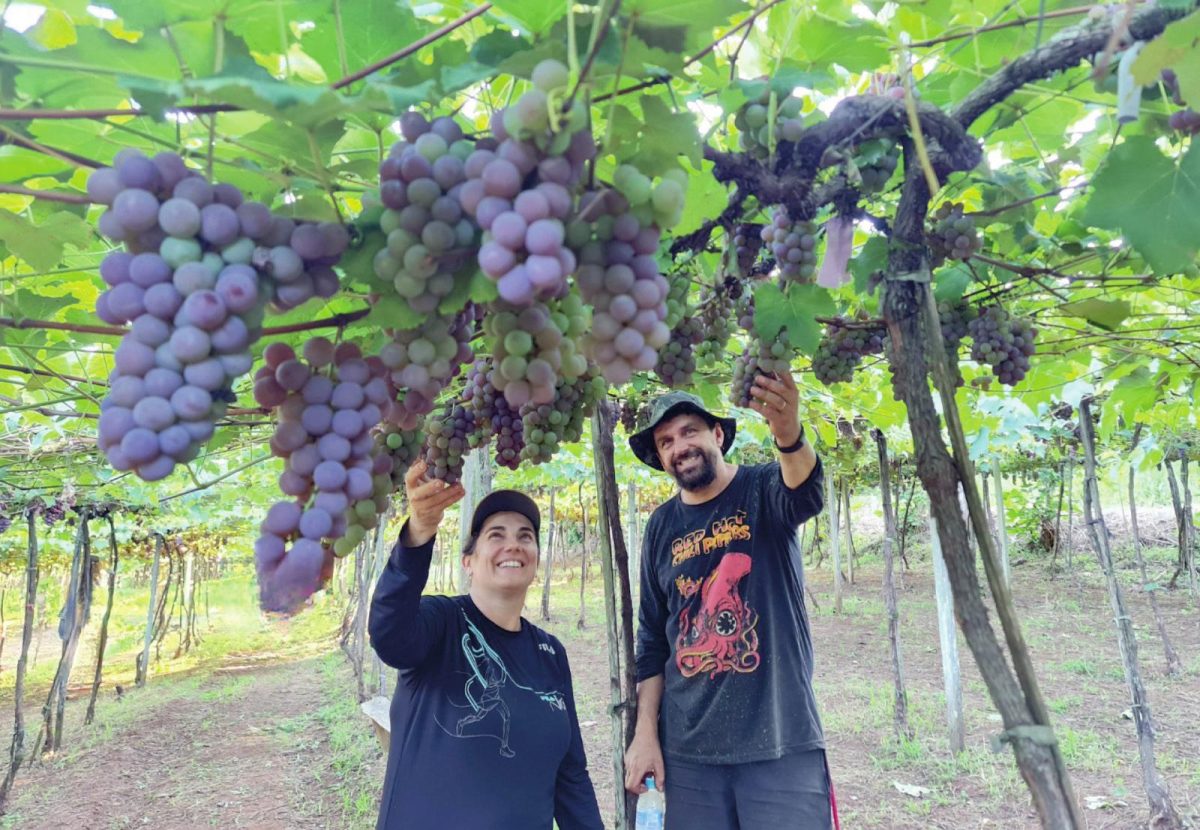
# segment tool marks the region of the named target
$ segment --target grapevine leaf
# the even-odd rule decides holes
[[[370,325],[399,329],[411,329],[420,325],[425,320],[424,315],[414,310],[409,303],[397,295],[392,294],[379,297],[372,306],[372,310],[366,319]]]
[[[1161,153],[1151,136],[1132,136],[1113,150],[1093,180],[1092,195],[1083,213],[1084,221],[1095,226],[1121,231],[1156,273],[1172,273],[1185,270],[1192,266],[1200,246],[1200,143],[1193,142],[1178,164]]]
[[[492,6],[500,12],[502,17],[508,17],[519,23],[528,33],[536,35],[545,31],[566,14],[566,4],[556,0],[496,0]]]
[[[1064,304],[1060,307],[1060,311],[1068,316],[1084,318],[1095,325],[1108,331],[1114,331],[1133,312],[1130,303],[1124,300],[1113,301],[1096,298],[1091,298]]]
[[[327,36],[317,30],[305,37],[302,44],[305,52],[320,64],[329,78],[334,79],[366,67],[395,52],[399,45],[413,41],[423,33],[425,26],[418,22],[409,4],[386,0],[355,0],[338,4],[341,22],[338,36]],[[345,57],[344,69],[339,53],[338,37],[343,41]]]
[[[822,336],[822,327],[815,317],[836,315],[836,305],[827,290],[814,285],[802,285],[796,284],[789,286],[786,294],[772,283],[760,284],[754,294],[755,307],[754,326],[756,333],[767,342],[774,339],[786,328],[791,344],[805,354],[813,355]]]
[[[957,262],[951,265],[940,269],[935,276],[934,295],[939,302],[952,302],[960,299],[973,279],[973,275],[965,263]]]
[[[812,67],[825,67],[831,64],[837,64],[852,72],[872,69],[889,63],[890,59],[887,43],[882,31],[866,23],[847,25],[813,17],[798,27],[796,48],[790,56]]]
[[[1159,36],[1145,46],[1134,62],[1133,69],[1134,78],[1139,84],[1146,85],[1157,83],[1162,70],[1169,68],[1174,70],[1179,83],[1181,96],[1193,107],[1200,106],[1200,11],[1169,24]]]

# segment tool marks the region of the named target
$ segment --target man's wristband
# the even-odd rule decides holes
[[[801,423],[799,435],[794,443],[786,447],[780,446],[775,440],[776,449],[782,454],[789,454],[800,450],[805,444],[805,434],[803,425]]]

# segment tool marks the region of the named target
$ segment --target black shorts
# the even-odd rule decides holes
[[[837,825],[836,808],[824,750],[813,750],[786,755],[777,760],[738,764],[701,764],[667,760],[665,764],[666,830],[833,830]]]

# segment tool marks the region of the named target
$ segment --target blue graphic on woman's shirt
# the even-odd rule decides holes
[[[539,691],[519,683],[510,674],[503,660],[489,644],[467,615],[463,612],[463,618],[468,631],[461,638],[462,651],[471,670],[463,688],[465,703],[451,703],[472,710],[459,719],[452,730],[438,723],[446,733],[458,738],[493,737],[500,741],[499,753],[503,758],[514,758],[516,754],[509,742],[511,711],[501,692],[509,685],[534,695],[555,710],[566,711],[565,701],[561,693],[554,691]],[[493,711],[498,714],[500,721],[498,732],[496,727],[467,730],[471,726],[484,722]]]

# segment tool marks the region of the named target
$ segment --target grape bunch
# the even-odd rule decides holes
[[[768,245],[784,279],[797,282],[810,282],[815,276],[817,267],[816,244],[817,225],[810,221],[793,221],[783,206],[773,208],[771,222],[760,231],[762,241]]]
[[[772,95],[769,89],[755,99],[743,104],[735,115],[734,123],[740,132],[739,141],[740,147],[756,160],[764,161],[769,158],[772,145],[781,140],[793,142],[798,141],[803,131],[803,100],[793,94],[775,102],[774,116],[772,125]]]
[[[864,356],[882,353],[885,333],[883,328],[869,328],[855,327],[839,324],[830,324],[827,329],[814,354],[812,366],[815,377],[826,386],[841,382],[849,382]]]
[[[650,403],[632,398],[621,401],[619,412],[619,420],[628,435],[632,435],[641,427],[645,425],[650,413]]]
[[[632,164],[620,164],[614,172],[612,182],[615,189],[628,203],[628,211],[637,221],[640,228],[668,229],[678,224],[682,217],[688,180],[683,169],[673,168],[664,173],[656,183]],[[614,222],[624,212],[618,210]],[[651,256],[658,250],[656,241],[656,250],[648,252]]]
[[[614,190],[601,194],[587,194],[580,215],[596,217],[593,222],[578,221],[571,228],[572,242],[578,245],[580,266],[576,275],[576,284],[583,299],[593,306],[594,313],[585,346],[588,353],[606,379],[615,384],[627,382],[635,371],[648,371],[656,365],[658,351],[670,338],[670,330],[666,323],[669,283],[660,273],[656,257],[660,233],[656,225],[643,225],[630,209],[628,200]]]
[[[537,301],[525,308],[517,308],[501,301],[492,304],[483,322],[484,332],[494,344],[492,357],[494,370],[489,378],[497,390],[503,393],[511,408],[518,409],[528,403],[543,404],[552,400],[560,379],[575,380],[587,370],[587,360],[577,344],[588,327],[587,310],[576,292],[568,292],[561,300],[548,302]]]
[[[858,145],[856,159],[862,193],[877,193],[883,190],[897,168],[899,159],[899,147],[892,139],[879,138]]]
[[[750,333],[754,333],[754,325],[755,305],[753,296],[749,291],[739,296],[733,303],[733,312],[738,326],[744,331]]]
[[[43,508],[42,517],[44,523],[47,527],[51,527],[65,518],[68,508],[74,505],[74,498],[64,499],[60,497],[55,499],[56,500]]]
[[[778,376],[791,370],[791,361],[795,351],[791,345],[786,330],[781,330],[773,342],[768,343],[756,336],[752,336],[743,351],[735,360],[731,388],[731,400],[735,406],[748,407],[753,398],[750,393],[756,376],[760,374]]]
[[[456,400],[448,401],[441,411],[426,419],[426,438],[421,457],[428,467],[427,476],[452,485],[460,481],[466,454],[483,443],[473,412]]]
[[[434,312],[455,286],[456,276],[472,263],[478,230],[465,214],[459,196],[466,178],[465,161],[476,148],[451,117],[439,117],[431,123],[419,113],[411,110],[399,118],[403,140],[396,142],[380,166],[380,199],[385,207],[379,222],[387,243],[375,255],[373,265],[376,276],[388,285],[416,311],[426,314]]]
[[[779,332],[773,342],[768,343],[756,335],[751,337],[742,352],[733,362],[733,376],[730,399],[736,407],[748,407],[754,399],[750,394],[756,375],[764,374],[776,376],[792,371],[792,358],[796,352],[785,329]]]
[[[744,277],[749,276],[764,244],[765,240],[763,236],[764,227],[753,223],[742,223],[737,227],[732,240],[733,244],[734,260],[739,274]]]
[[[668,293],[666,298],[667,314],[664,321],[669,328],[673,328],[678,325],[689,311],[687,305],[687,299],[691,283],[691,275],[686,271],[681,270],[673,273],[667,277],[668,285]]]
[[[562,444],[576,442],[582,437],[584,421],[592,412],[596,403],[605,393],[607,385],[603,377],[588,375],[569,382],[560,382],[552,402],[541,404],[529,404],[521,409],[523,435],[525,443],[520,455],[521,460],[533,464],[539,464],[550,460]]]
[[[265,204],[243,201],[240,191],[228,184],[211,185],[174,154],[160,154],[151,159],[131,150],[118,154],[113,167],[96,170],[88,180],[89,197],[109,206],[99,221],[100,232],[127,247],[107,254],[99,271],[108,288],[97,300],[96,315],[110,324],[132,324],[118,347],[98,431],[98,443],[115,469],[134,472],[149,482],[167,477],[178,463],[190,461],[213,433],[215,422],[234,399],[233,382],[252,368],[251,344],[258,339],[268,300],[285,309],[298,305],[314,295],[332,296],[339,284],[332,267],[348,243],[348,233],[337,224],[300,224],[271,214]]]
[[[665,385],[672,388],[684,388],[692,385],[696,364],[694,349],[703,339],[703,332],[699,319],[688,317],[672,330],[670,340],[659,352],[655,372]]]
[[[389,396],[385,367],[378,358],[365,359],[355,344],[334,345],[324,338],[311,338],[304,346],[301,359],[288,344],[271,343],[264,352],[265,365],[257,371],[254,395],[259,404],[277,410],[279,419],[270,444],[273,453],[287,461],[278,486],[290,499],[273,504],[263,521],[255,549],[262,607],[269,611],[290,612],[320,587],[330,570],[334,553],[347,553],[361,542],[372,517],[386,510],[391,484],[391,459],[377,452],[371,431],[380,421]]]
[[[930,250],[938,262],[947,258],[951,259],[966,260],[982,248],[982,242],[973,220],[965,216],[963,205],[959,203],[943,202],[932,215],[933,223],[928,234]]]
[[[952,301],[940,301],[937,305],[941,332],[947,349],[955,352],[963,339],[968,336],[970,323],[978,316],[978,310],[962,297]]]
[[[432,411],[437,397],[460,371],[462,365],[472,360],[473,352],[469,342],[473,333],[477,310],[473,304],[469,304],[455,316],[430,316],[415,328],[391,331],[391,340],[382,347],[379,357],[389,373],[389,379],[394,389],[384,417],[400,429],[411,430],[419,428],[421,418]]]
[[[734,302],[722,285],[703,288],[699,302],[700,324],[704,337],[694,350],[698,366],[710,367],[723,353],[731,335],[730,319]]]
[[[518,412],[496,388],[492,379],[495,372],[489,357],[477,361],[468,374],[464,400],[472,411],[484,442],[494,438],[495,460],[501,466],[516,470],[524,444],[522,421]]]
[[[422,428],[423,418],[416,429],[404,429],[384,420],[374,435],[376,456],[383,454],[390,458],[391,467],[390,471],[391,493],[403,489],[405,476],[410,466],[418,459],[424,439]]]
[[[577,264],[574,252],[565,245],[566,224],[573,212],[574,202],[570,189],[582,178],[585,163],[595,155],[595,146],[586,124],[586,109],[578,101],[564,118],[552,120],[549,98],[567,83],[566,66],[549,59],[534,67],[532,88],[492,119],[491,128],[498,143],[495,149],[477,148],[466,160],[464,169],[467,179],[459,191],[460,204],[486,234],[476,256],[481,271],[495,282],[502,301],[522,308],[537,299],[559,298],[566,294],[568,276],[574,272]]]
[[[989,366],[992,372],[1001,383],[1011,386],[1017,384],[1025,377],[1030,365],[1029,357],[1035,353],[1036,330],[1027,319],[1013,317],[1001,306],[995,305],[982,310],[976,318],[970,321],[968,328],[973,341],[971,352],[972,359],[981,364]]]
[[[1193,135],[1200,134],[1200,114],[1194,110],[1190,109],[1183,109],[1172,112],[1168,118],[1168,126],[1172,129],[1187,135]]]

